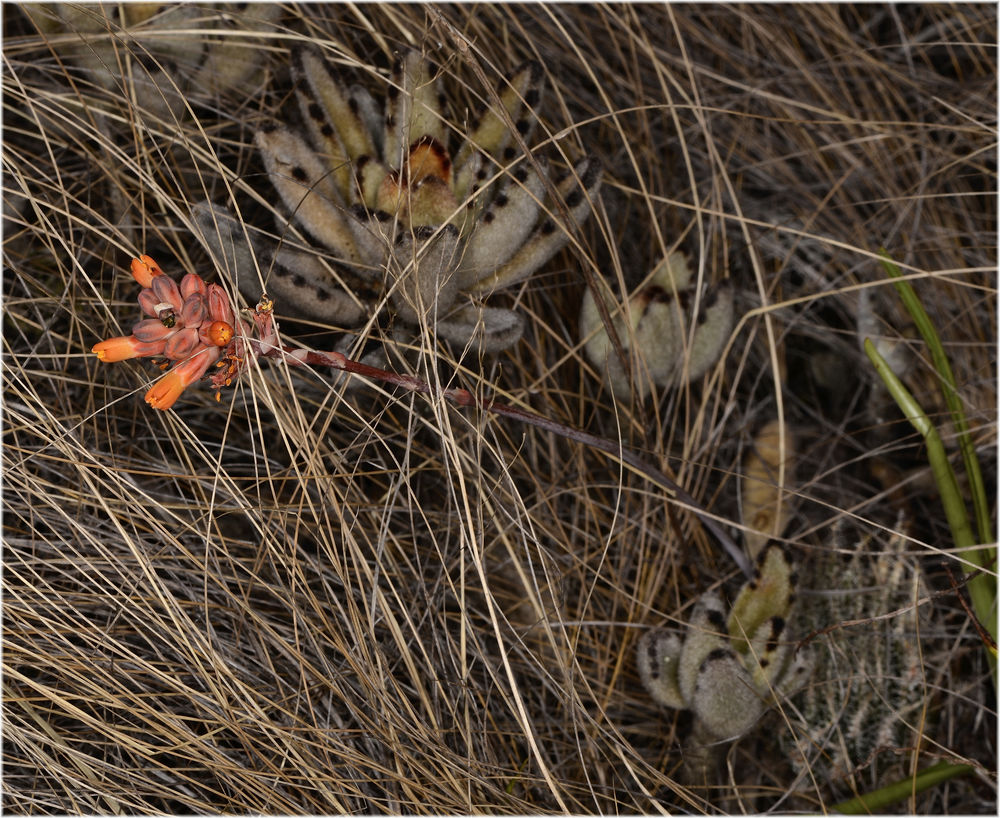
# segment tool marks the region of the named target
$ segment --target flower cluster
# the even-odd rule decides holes
[[[249,347],[245,340],[251,330],[245,322],[237,320],[226,292],[217,284],[207,285],[198,274],[186,274],[179,285],[166,275],[151,257],[144,255],[131,262],[131,273],[143,289],[137,298],[145,318],[135,325],[130,336],[112,338],[96,344],[92,350],[100,360],[108,363],[143,357],[162,357],[177,364],[146,393],[145,400],[152,408],[165,410],[171,407],[186,388],[205,375],[214,363],[219,370],[210,377],[214,387],[228,386],[244,367]]]

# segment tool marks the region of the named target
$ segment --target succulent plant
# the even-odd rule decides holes
[[[787,634],[787,618],[793,606],[795,575],[782,547],[773,544],[762,552],[753,579],[744,585],[727,615],[721,597],[715,592],[704,593],[694,607],[686,636],[659,630],[647,631],[638,644],[638,667],[643,684],[654,699],[668,708],[693,710],[696,734],[703,741],[729,741],[747,734],[777,695],[791,695],[805,683],[811,669],[809,653],[794,656]]]
[[[293,76],[305,134],[277,122],[259,130],[255,137],[271,182],[290,216],[279,221],[283,234],[293,222],[334,262],[370,284],[385,285],[387,302],[404,323],[434,329],[442,338],[492,351],[508,348],[520,338],[524,322],[516,312],[481,303],[490,293],[523,282],[568,242],[573,228],[588,217],[602,179],[598,161],[587,156],[552,179],[544,159],[529,160],[520,150],[514,132],[524,141],[531,137],[544,76],[540,64],[528,62],[500,85],[497,93],[504,111],[485,109],[455,153],[448,148],[450,131],[437,68],[419,52],[409,51],[397,59],[382,109],[364,87],[346,85],[321,52],[302,48],[293,53]],[[316,264],[288,269],[277,266],[267,289],[280,301],[313,318],[347,324],[356,317],[353,309],[341,312],[340,283]],[[546,191],[557,193],[571,222],[564,225]]]
[[[637,398],[642,399],[649,393],[651,383],[665,388],[700,377],[716,362],[730,334],[733,317],[733,291],[728,279],[710,287],[700,301],[698,314],[692,325],[690,313],[696,299],[688,260],[681,252],[673,252],[656,266],[645,284],[628,298],[625,304],[610,310],[615,331],[629,357],[631,379],[621,365],[600,315],[594,294],[588,290],[581,306],[580,331],[588,357],[619,399],[627,398],[634,390]]]

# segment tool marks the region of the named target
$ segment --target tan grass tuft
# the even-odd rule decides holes
[[[829,524],[847,513],[889,527],[903,506],[913,522],[910,555],[922,555],[938,615],[921,645],[928,695],[917,764],[966,759],[980,772],[899,806],[915,813],[995,811],[995,722],[984,650],[939,570],[949,541],[936,499],[921,490],[922,450],[889,409],[869,406],[870,376],[854,332],[860,287],[872,287],[885,334],[906,338],[906,321],[874,255],[882,245],[912,274],[948,348],[993,489],[996,463],[996,13],[992,5],[554,5],[347,5],[285,6],[277,20],[230,20],[207,8],[172,36],[150,19],[89,34],[34,26],[16,5],[4,5],[4,808],[11,813],[597,813],[829,808],[830,792],[800,780],[773,740],[780,716],[729,749],[717,779],[687,790],[675,774],[685,726],[642,692],[632,656],[642,628],[681,621],[699,592],[741,585],[735,568],[694,517],[609,456],[534,429],[373,386],[342,396],[329,372],[254,371],[216,404],[209,389],[190,388],[170,413],[152,412],[140,397],[158,371],[143,361],[104,366],[88,350],[99,339],[127,332],[135,318],[129,257],[148,252],[174,277],[189,269],[213,278],[191,228],[190,206],[206,198],[239,208],[249,224],[274,233],[270,189],[253,146],[253,129],[289,104],[288,47],[306,40],[322,43],[355,80],[376,87],[394,49],[422,47],[444,68],[458,127],[488,98],[470,58],[492,83],[528,58],[543,62],[547,88],[536,143],[556,165],[592,152],[606,167],[602,209],[566,251],[502,302],[527,316],[526,339],[510,353],[481,361],[425,345],[392,362],[428,379],[520,405],[640,450],[737,532],[740,471],[755,428],[780,413],[800,432],[787,547],[797,556],[829,545]],[[675,245],[689,253],[706,282],[731,277],[742,317],[724,362],[696,384],[640,402],[615,402],[585,358],[575,327],[587,274],[607,276],[620,297]],[[165,45],[172,38],[226,37],[252,51],[261,71],[237,87],[218,90],[185,84],[199,67]],[[113,46],[119,81],[106,85],[72,60],[94,37]],[[912,384],[935,412],[929,361],[913,341]],[[285,323],[305,343],[331,348],[336,333]],[[875,460],[895,466],[898,481],[885,487],[872,475]],[[780,344],[787,359],[787,389],[774,374]],[[472,44],[465,58],[444,21]],[[392,343],[373,321],[371,343]]]

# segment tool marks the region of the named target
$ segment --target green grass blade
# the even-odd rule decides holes
[[[845,814],[871,814],[884,811],[886,807],[952,778],[971,772],[973,769],[970,765],[941,762],[921,771],[912,779],[908,778],[833,806],[831,810]]]
[[[892,371],[867,337],[864,342],[865,351],[894,399],[910,422],[924,438],[928,457],[940,494],[954,542],[963,559],[963,567],[966,572],[973,570],[968,563],[991,571],[989,549],[977,549],[975,541],[958,484],[940,436],[922,408]],[[977,617],[995,641],[997,636],[995,616],[996,579],[984,570],[969,580],[969,591]]]
[[[928,347],[948,407],[956,430],[966,472],[968,476],[979,537],[978,543],[993,542],[990,518],[990,511],[978,460],[968,427],[963,405],[948,359],[934,325],[915,290],[885,250],[881,249],[879,253],[882,265],[900,296],[903,303]]]

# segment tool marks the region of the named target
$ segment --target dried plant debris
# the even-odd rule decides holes
[[[258,47],[247,40],[257,31],[269,32],[282,12],[278,3],[246,3],[235,9],[232,3],[152,3],[39,3],[20,6],[40,31],[47,35],[74,35],[80,39],[59,46],[59,54],[77,65],[91,81],[114,93],[123,88],[125,75],[150,112],[169,120],[186,114],[188,95],[195,93],[215,95],[225,91],[244,90],[262,76]],[[126,60],[139,58],[143,63],[143,71],[131,71]],[[235,32],[243,32],[239,37],[230,36]]]
[[[741,481],[741,515],[744,526],[744,543],[749,556],[756,557],[768,541],[783,534],[791,515],[793,496],[787,487],[793,481],[796,456],[796,436],[788,430],[787,424],[774,420],[764,425],[756,436],[745,459]],[[780,479],[781,474],[782,453],[784,457],[783,483]]]
[[[627,398],[634,389],[637,398],[642,399],[649,393],[651,384],[666,388],[698,378],[716,363],[730,335],[733,319],[733,291],[728,279],[710,287],[701,299],[697,299],[689,263],[684,253],[673,252],[657,265],[644,286],[630,296],[625,304],[611,309],[613,326],[629,358],[630,378],[618,358],[591,291],[585,294],[580,313],[580,332],[588,357],[619,399]],[[693,324],[690,313],[697,301],[699,310]]]
[[[884,245],[910,277],[946,347],[990,492],[996,471],[996,7],[991,4],[718,5],[620,4],[273,4],[281,23],[255,24],[251,6],[97,4],[106,28],[42,30],[25,15],[54,6],[4,5],[4,412],[4,809],[11,814],[810,813],[940,762],[970,762],[975,772],[917,794],[893,809],[920,814],[996,814],[996,706],[988,655],[943,567],[953,560],[938,498],[928,496],[920,440],[888,396],[874,398],[857,335],[870,333],[885,354],[902,353],[903,379],[951,445],[932,362],[873,251]],[[528,279],[492,296],[459,289],[451,308],[508,307],[530,339],[482,360],[436,338],[432,315],[420,329],[396,312],[404,288],[389,274],[353,270],[295,220],[268,177],[255,132],[278,118],[326,163],[297,107],[291,49],[318,49],[340,84],[360,83],[359,114],[369,134],[383,134],[391,55],[416,47],[442,61],[431,85],[448,93],[445,117],[453,181],[478,111],[505,111],[488,87],[534,58],[546,77],[525,156],[488,153],[482,215],[520,166],[545,157],[552,183],[589,153],[605,167],[598,208],[564,250]],[[192,384],[169,412],[147,411],[141,397],[163,373],[142,359],[105,366],[87,351],[104,337],[129,336],[138,317],[129,257],[153,256],[170,276],[192,273],[248,298],[231,303],[237,323],[267,290],[290,346],[328,349],[339,326],[355,362],[381,350],[396,373],[538,413],[633,451],[671,474],[731,532],[751,527],[738,511],[749,441],[774,414],[778,387],[795,449],[794,514],[781,542],[801,577],[781,641],[809,648],[818,664],[803,690],[770,706],[739,740],[706,739],[719,764],[688,782],[695,711],[662,708],[642,689],[634,662],[637,625],[669,612],[678,662],[699,596],[716,589],[726,620],[745,577],[647,478],[588,445],[359,377],[360,396],[341,400],[337,374],[247,363],[220,405]],[[630,347],[592,364],[579,331],[583,268],[610,271],[621,258],[630,271],[594,292],[605,316],[630,329],[628,299],[681,235],[699,282],[687,285],[686,346],[710,284],[731,278],[735,313],[725,356],[688,388],[678,373],[669,392],[653,382],[633,330],[617,333]],[[257,68],[243,84],[214,94],[196,49],[214,39],[251,53]],[[271,284],[302,274],[303,304],[323,297],[307,282],[328,283],[343,319],[290,322],[298,307]],[[753,667],[724,622],[712,624],[722,685],[753,685]],[[906,503],[913,523],[896,599],[879,600],[897,543],[859,517],[890,527]],[[538,219],[574,229],[547,185]],[[605,360],[629,374],[625,400],[603,386]],[[929,568],[919,619],[909,594],[919,559]],[[172,83],[183,91],[184,111],[162,113]],[[78,54],[111,45],[115,52],[91,69]],[[747,719],[723,713],[716,733],[739,733]],[[833,516],[856,520],[836,539],[826,528]],[[205,200],[197,222],[210,254],[193,238],[192,209]],[[789,380],[773,362],[784,340]],[[696,615],[703,625],[720,607],[705,603]]]
[[[816,671],[804,692],[786,712],[792,723],[792,733],[782,732],[783,745],[800,773],[801,789],[812,789],[814,780],[830,798],[847,798],[905,777],[910,771],[912,753],[920,746],[926,725],[924,709],[928,703],[926,668],[933,658],[925,654],[931,624],[927,592],[918,562],[904,550],[908,539],[900,533],[888,533],[882,542],[869,535],[861,535],[847,523],[836,524],[830,546],[809,560],[810,570],[799,606],[799,619],[804,635],[817,634],[809,643],[816,658]]]

